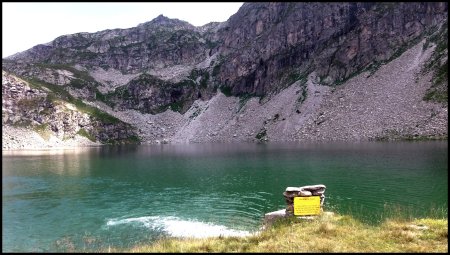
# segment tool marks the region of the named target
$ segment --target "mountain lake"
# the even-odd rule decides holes
[[[287,187],[326,184],[324,210],[351,215],[369,224],[377,224],[391,214],[404,213],[410,217],[424,217],[429,216],[448,217],[448,141],[421,141],[413,142],[310,143],[224,144],[183,144],[104,146],[66,150],[2,151],[2,252],[15,252],[102,251],[110,247],[125,248],[147,243],[164,236],[182,237],[235,236],[251,235],[260,229],[265,213],[286,208],[283,193]]]

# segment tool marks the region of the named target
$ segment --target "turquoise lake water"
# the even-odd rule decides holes
[[[415,217],[422,217],[432,215],[448,216],[448,146],[447,141],[426,142],[341,143],[323,144],[209,144],[134,146],[108,146],[73,150],[21,151],[4,151],[2,157],[2,252],[100,251],[111,247],[130,247],[143,243],[148,243],[162,236],[186,237],[227,236],[239,236],[252,234],[259,229],[265,213],[285,208],[285,202],[282,194],[286,187],[320,184],[326,185],[324,210],[351,214],[364,221],[375,224],[386,217],[386,208],[399,207]]]

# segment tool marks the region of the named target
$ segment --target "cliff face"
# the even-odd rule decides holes
[[[173,83],[159,79],[151,75],[144,74],[132,80],[126,85],[117,88],[114,93],[109,94],[109,100],[112,101],[116,108],[123,110],[128,109],[134,109],[146,113],[153,113],[153,114],[167,110],[169,108],[175,111],[180,111],[184,112],[190,107],[184,102],[189,102],[191,103],[201,95],[196,86],[195,82],[187,79],[178,83]]]
[[[93,142],[108,143],[132,143],[136,142],[138,138],[133,127],[111,116],[93,111],[87,106],[79,102],[70,103],[57,97],[53,92],[38,84],[30,84],[6,72],[2,72],[2,126],[23,127],[27,127],[39,133],[47,140],[52,136],[61,141],[75,138],[76,135],[84,136]]]
[[[409,43],[447,18],[447,3],[379,3],[262,3],[260,4],[246,4],[229,20],[227,25],[218,31],[221,42],[219,52],[227,58],[220,67],[218,82],[230,87],[233,95],[248,94],[262,96],[291,84],[294,81],[305,77],[314,70],[323,84],[335,84],[347,79],[355,73],[373,64],[381,63],[389,60],[398,52],[407,47]]]
[[[45,45],[38,45],[25,52],[14,55],[9,59],[30,63],[36,63],[80,65],[90,68],[96,67],[117,69],[124,73],[134,73],[165,66],[183,64],[188,65],[204,60],[204,52],[207,47],[207,41],[202,38],[202,34],[195,29],[195,27],[183,21],[169,19],[161,15],[149,22],[141,24],[134,28],[107,30],[95,33],[81,33],[60,36],[50,43]]]
[[[117,29],[60,36],[47,45],[39,45],[3,60],[3,69],[33,82],[43,83],[52,93],[63,91],[66,98],[77,99],[117,117],[136,127],[141,138],[150,143],[156,140],[191,141],[188,136],[197,141],[234,140],[264,140],[268,136],[275,140],[297,140],[313,139],[316,128],[310,123],[322,123],[328,111],[343,119],[340,125],[345,131],[341,139],[374,139],[410,137],[416,135],[422,137],[446,137],[447,131],[440,123],[435,131],[418,131],[417,120],[422,118],[414,112],[405,125],[390,124],[389,120],[370,134],[359,128],[347,128],[345,119],[364,119],[364,112],[334,111],[341,106],[332,103],[334,99],[328,95],[338,89],[351,87],[354,93],[362,95],[371,90],[367,84],[380,70],[419,44],[423,48],[410,56],[416,55],[416,62],[407,70],[394,69],[415,77],[416,86],[405,76],[405,84],[410,84],[412,103],[436,104],[436,108],[423,106],[420,115],[431,111],[441,119],[438,108],[448,109],[447,46],[447,3],[426,3],[246,3],[226,22],[208,24],[202,27],[194,27],[186,22],[161,16],[130,29]],[[373,80],[382,83],[379,93],[389,95],[390,88],[395,87],[389,79]],[[275,131],[283,119],[288,120],[283,126],[287,133],[277,136]],[[356,86],[345,85],[366,73],[370,74]],[[165,114],[170,111],[178,112],[173,122],[167,124]],[[8,114],[31,120],[37,116],[24,116],[9,108]],[[272,103],[286,109],[278,113],[266,107]],[[331,130],[324,133],[321,140],[332,140]],[[213,120],[223,124],[217,129],[206,122]],[[379,99],[374,95],[366,95],[363,100]],[[167,134],[165,125],[176,129]],[[227,109],[215,104],[219,102],[228,105]],[[369,106],[384,109],[387,105]],[[247,117],[246,109],[255,112]],[[386,77],[394,74],[387,72],[382,75]],[[344,96],[351,92],[343,89]],[[39,105],[47,110],[49,105]],[[156,127],[158,119],[164,120]]]

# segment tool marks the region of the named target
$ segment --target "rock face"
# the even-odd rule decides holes
[[[202,40],[202,34],[191,25],[186,22],[174,19],[170,19],[161,15],[149,22],[141,24],[136,27],[128,29],[119,29],[107,30],[96,33],[81,33],[60,36],[47,45],[38,45],[25,52],[14,55],[9,59],[30,63],[44,62],[51,64],[60,64],[79,65],[89,67],[113,68],[126,73],[135,73],[150,69],[182,64],[190,65],[203,60],[208,40]]]
[[[254,4],[244,4],[237,14],[232,16],[225,27],[219,30],[220,37],[223,42],[218,51],[227,58],[220,67],[218,81],[231,88],[232,95],[250,94],[262,96],[288,85],[314,71],[323,84],[334,84],[342,81],[371,64],[389,60],[399,49],[420,36],[423,32],[440,23],[447,16],[447,5],[443,3],[404,3],[400,4],[350,3],[256,3]]]
[[[149,74],[143,74],[138,77],[130,81],[127,85],[118,87],[111,96],[110,99],[118,110],[134,109],[146,113],[150,113],[155,114],[163,111],[170,107],[172,110],[177,111],[186,112],[189,107],[188,103],[192,103],[196,99],[201,98],[201,93],[196,87],[195,81],[187,79],[177,83],[173,83],[159,79]]]
[[[129,141],[135,142],[136,135],[133,127],[118,120],[111,119],[102,119],[89,112],[82,112],[78,110],[76,105],[65,101],[56,99],[52,92],[46,91],[41,88],[33,88],[26,82],[16,77],[5,72],[2,72],[2,125],[17,127],[28,127],[39,133],[43,137],[49,139],[51,135],[61,140],[71,139],[78,135],[85,136],[94,142],[109,143],[125,143]]]
[[[228,21],[195,27],[186,22],[161,16],[130,29],[114,29],[91,33],[64,35],[45,45],[39,45],[3,60],[2,68],[13,74],[32,82],[42,84],[55,95],[65,95],[62,100],[79,100],[87,104],[100,106],[100,110],[134,126],[143,142],[154,143],[158,141],[179,142],[333,140],[368,140],[430,138],[446,138],[448,117],[447,32],[448,3],[246,3]],[[36,116],[23,116],[14,109],[6,107],[9,126],[15,114],[34,123]],[[69,120],[78,123],[79,116]],[[176,117],[170,111],[180,113]],[[172,121],[166,118],[173,115]]]

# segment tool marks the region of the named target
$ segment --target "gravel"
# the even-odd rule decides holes
[[[10,150],[25,149],[29,150],[52,149],[61,149],[81,147],[92,146],[99,146],[101,143],[95,143],[84,137],[77,135],[72,139],[62,140],[52,135],[51,135],[49,139],[47,140],[43,138],[37,133],[29,129],[18,127],[6,126],[2,126],[2,150]]]

